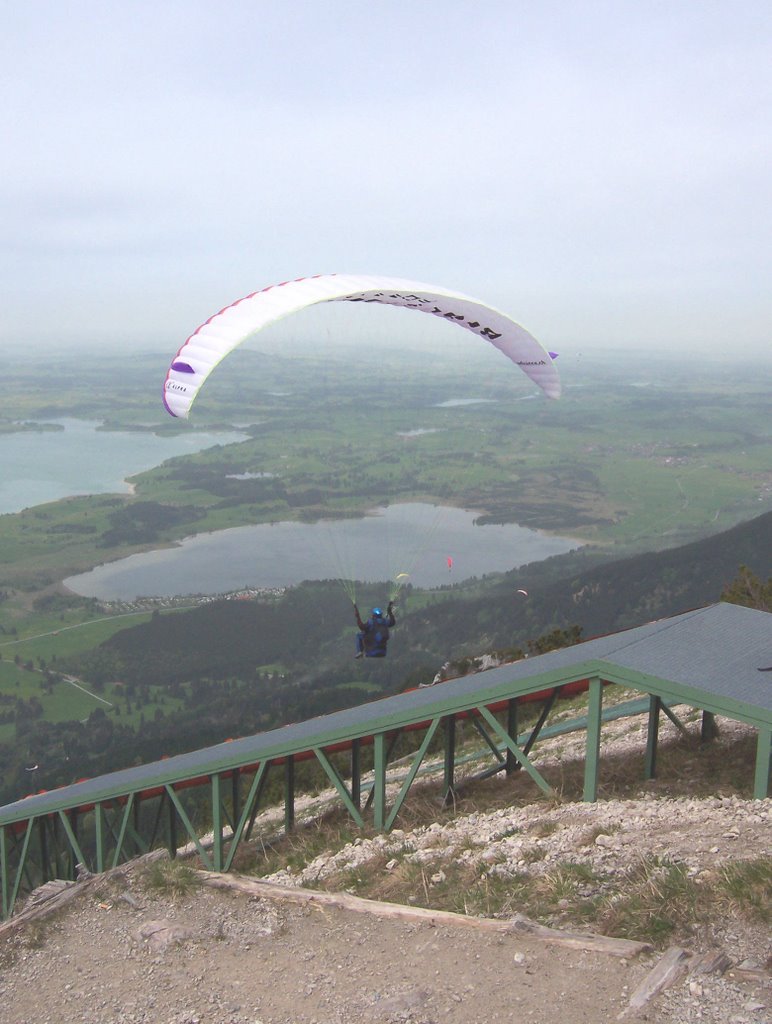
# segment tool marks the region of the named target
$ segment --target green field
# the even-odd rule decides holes
[[[45,663],[94,647],[133,619],[109,618],[88,600],[50,611],[38,599],[55,590],[62,579],[105,561],[166,544],[191,533],[286,519],[310,520],[360,513],[380,503],[421,499],[481,510],[486,521],[513,522],[549,530],[623,553],[669,547],[718,531],[767,510],[772,500],[772,428],[768,413],[770,367],[760,367],[753,384],[727,366],[684,367],[674,361],[621,359],[608,365],[587,357],[560,367],[566,392],[558,403],[534,397],[533,387],[494,352],[476,360],[379,354],[377,370],[352,358],[266,356],[246,349],[223,363],[207,384],[188,424],[169,419],[157,400],[162,361],[148,354],[131,361],[119,393],[109,386],[117,370],[108,357],[42,375],[35,363],[6,368],[9,388],[0,428],[7,430],[57,415],[105,420],[114,429],[168,431],[239,427],[249,439],[171,460],[133,478],[134,494],[72,498],[0,517],[0,692],[34,692],[39,683],[13,661]],[[76,715],[85,709],[85,695],[60,697],[57,688],[42,698],[46,716],[55,717],[69,700]],[[481,403],[443,405],[472,398]]]

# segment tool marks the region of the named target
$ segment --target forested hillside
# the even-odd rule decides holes
[[[715,536],[665,551],[638,555],[548,580],[544,579],[545,567],[537,565],[506,574],[485,598],[477,601],[458,615],[447,609],[453,623],[449,636],[471,618],[481,620],[493,646],[516,643],[552,628],[563,628],[575,624],[581,627],[583,638],[618,631],[719,600],[724,590],[737,575],[740,566],[746,566],[761,580],[772,576],[772,513],[767,513]],[[572,557],[551,559],[558,568]],[[527,599],[517,593],[519,587],[528,590]]]

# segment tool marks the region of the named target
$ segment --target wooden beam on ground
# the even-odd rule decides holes
[[[602,953],[619,957],[628,957],[652,950],[647,943],[598,935],[569,932],[542,926],[518,913],[508,920],[473,917],[447,911],[433,910],[359,898],[348,893],[336,893],[285,886],[242,876],[197,870],[196,873],[202,884],[215,888],[225,889],[264,899],[322,906],[333,906],[348,911],[371,914],[379,917],[426,923],[433,926],[454,926],[518,936],[572,948]]]
[[[97,875],[92,875],[86,880],[68,884],[55,895],[39,903],[32,904],[24,908],[8,920],[0,924],[0,940],[6,935],[11,934],[31,921],[47,916],[81,895],[94,890],[111,878],[118,877],[126,871],[126,865],[122,865]],[[168,852],[164,849],[152,851],[136,859],[132,866],[148,866],[158,860],[168,859]]]
[[[671,947],[645,977],[632,994],[628,1006],[619,1014],[617,1019],[622,1020],[639,1012],[655,997],[662,991],[674,983],[684,973],[692,956],[691,952],[679,947]]]

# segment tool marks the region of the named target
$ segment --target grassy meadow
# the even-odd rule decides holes
[[[54,361],[43,375],[31,355],[29,364],[4,367],[6,390],[0,432],[34,429],[42,421],[65,417],[101,420],[107,429],[162,432],[239,428],[248,439],[169,460],[131,478],[133,494],[76,496],[0,517],[0,697],[38,697],[47,720],[84,716],[107,700],[132,722],[137,716],[112,683],[95,699],[62,682],[46,690],[41,665],[55,671],[56,660],[93,647],[124,626],[142,621],[152,612],[100,609],[94,601],[72,598],[46,603],[66,577],[106,561],[165,545],[192,533],[291,519],[306,521],[357,514],[384,502],[423,500],[479,510],[484,521],[513,522],[562,534],[624,554],[673,546],[721,530],[766,511],[772,501],[772,427],[767,410],[771,370],[760,366],[754,381],[722,364],[685,365],[668,359],[574,357],[560,365],[565,391],[560,402],[548,402],[494,350],[471,357],[389,353],[287,357],[246,349],[225,360],[207,384],[187,424],[169,418],[159,403],[165,360],[146,353],[121,366],[111,358]],[[0,723],[0,739],[13,726]]]

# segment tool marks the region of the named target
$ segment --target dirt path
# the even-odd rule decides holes
[[[647,969],[648,959],[626,961],[605,955],[562,949],[509,936],[470,935],[455,928],[388,921],[331,908],[283,906],[234,894],[201,890],[176,903],[151,897],[128,875],[127,880],[76,903],[61,919],[37,926],[27,940],[17,940],[16,963],[0,975],[0,990],[5,1024],[135,1024],[139,1022],[243,1024],[319,1024],[406,1021],[457,1024],[481,1020],[494,1022],[541,1021],[558,1015],[571,1024],[591,1024],[614,1019]],[[164,929],[147,938],[152,922],[165,922]],[[138,906],[134,907],[120,898],[124,888]]]
[[[479,1022],[594,1024],[614,1021],[662,954],[645,954],[627,958],[570,949],[516,935],[497,935],[455,927],[388,920],[329,907],[301,906],[200,887],[175,900],[146,888],[141,868],[128,866],[105,881],[94,882],[53,917],[29,923],[5,938],[0,973],[0,1018],[4,1024],[344,1024],[475,1024]],[[768,1021],[763,991],[728,977],[706,979],[696,987],[684,979],[638,1018],[680,1024],[690,1021],[742,1024]]]
[[[0,1024],[407,1024],[603,1024],[617,1020],[634,991],[660,960],[662,952],[626,957],[570,949],[524,936],[393,920],[330,907],[295,904],[200,886],[174,900],[167,891],[148,888],[145,864],[134,862],[76,888],[68,905],[43,920],[0,928]],[[772,801],[747,801],[737,797],[661,798],[641,794],[633,799],[502,807],[356,842],[312,860],[300,871],[281,870],[272,880],[290,886],[312,886],[375,860],[385,872],[401,858],[422,865],[427,878],[471,857],[479,871],[545,873],[561,862],[582,863],[599,876],[624,869],[643,856],[674,857],[695,874],[717,871],[725,862],[769,855],[772,832]],[[769,929],[738,916],[725,916],[689,939],[695,954],[723,950],[734,966],[722,974],[682,975],[633,1019],[669,1024],[771,1024],[768,965],[772,960]],[[623,750],[641,740],[631,723],[620,725],[615,743]],[[281,807],[265,813],[281,818]]]

